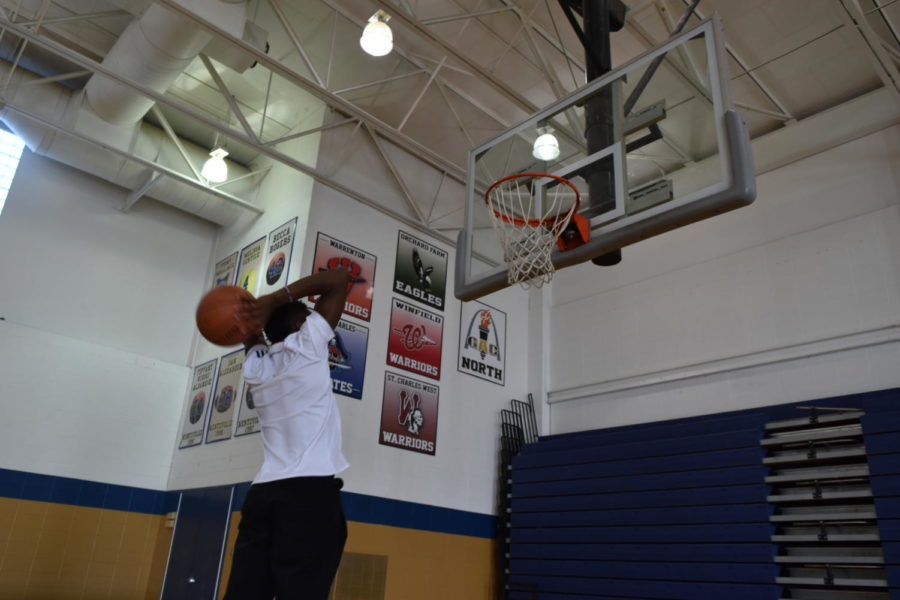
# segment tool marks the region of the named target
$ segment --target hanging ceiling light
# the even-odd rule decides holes
[[[217,147],[210,152],[210,157],[205,163],[201,171],[201,175],[210,182],[219,183],[223,182],[227,179],[228,173],[228,168],[224,159],[229,153],[223,148]]]
[[[373,56],[383,56],[387,54],[392,50],[393,44],[392,30],[387,23],[391,16],[379,9],[369,19],[360,38],[360,45],[365,52]]]
[[[535,141],[533,147],[533,156],[537,159],[547,161],[556,159],[560,153],[559,144],[557,139],[553,134],[553,128],[549,126],[537,127],[539,136]]]

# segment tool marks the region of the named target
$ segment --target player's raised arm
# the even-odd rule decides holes
[[[281,306],[309,296],[319,296],[315,308],[326,320],[332,328],[336,327],[343,310],[348,290],[349,276],[347,270],[339,268],[320,272],[297,280],[281,289],[247,302],[242,306],[240,318],[256,325],[256,331],[244,344],[249,347],[259,340],[256,334],[262,330],[274,310]]]
[[[332,328],[336,327],[343,311],[350,286],[349,272],[341,267],[319,273],[294,283],[298,284],[306,282],[311,286],[315,285],[315,290],[304,291],[301,295],[320,295],[315,305],[315,310],[322,315]],[[295,290],[291,289],[292,295]]]

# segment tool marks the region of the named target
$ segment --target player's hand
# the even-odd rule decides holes
[[[269,294],[258,298],[247,298],[243,300],[237,310],[236,316],[240,322],[248,324],[246,333],[249,339],[259,337],[274,310],[281,304],[273,294]]]

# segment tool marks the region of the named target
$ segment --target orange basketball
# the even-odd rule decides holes
[[[252,329],[252,323],[240,321],[236,315],[236,311],[244,299],[253,299],[252,295],[241,287],[235,286],[219,286],[208,292],[201,300],[196,311],[196,322],[199,330],[203,337],[214,344],[224,346],[232,346],[240,343],[245,339]]]

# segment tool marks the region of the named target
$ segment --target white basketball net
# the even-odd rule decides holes
[[[508,266],[508,283],[520,283],[523,288],[538,287],[550,282],[555,271],[551,258],[552,251],[557,239],[569,223],[578,205],[576,189],[566,180],[559,178],[560,184],[550,187],[546,186],[540,214],[533,193],[533,180],[547,177],[556,178],[545,174],[525,173],[496,183],[487,191],[486,198],[493,227],[499,239],[504,252],[504,260]]]

